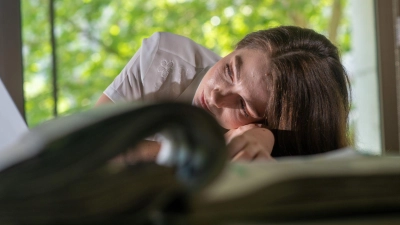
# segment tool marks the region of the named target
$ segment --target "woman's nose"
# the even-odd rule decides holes
[[[232,108],[230,107],[234,104],[234,100],[235,94],[228,90],[225,90],[217,88],[212,91],[212,95],[213,101],[216,107],[219,108]]]

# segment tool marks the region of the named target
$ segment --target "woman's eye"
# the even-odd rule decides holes
[[[225,73],[229,76],[232,81],[233,81],[233,75],[231,70],[228,64],[226,64],[225,67]]]
[[[245,117],[248,118],[249,116],[249,114],[247,110],[245,101],[242,99],[240,100],[241,108],[241,109]]]

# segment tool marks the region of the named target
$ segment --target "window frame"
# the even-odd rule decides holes
[[[21,115],[26,122],[25,115],[23,84],[23,72],[22,49],[21,26],[21,9],[20,0],[1,0],[0,3],[0,76],[2,81],[9,93]]]
[[[398,65],[399,60],[397,55],[398,49],[396,46],[396,21],[398,17],[399,8],[399,0],[375,0],[377,47],[377,56],[378,74],[380,94],[380,111],[382,146],[383,151],[382,154],[386,154],[399,153],[399,108],[400,93],[397,87],[400,87],[400,78],[398,74]]]

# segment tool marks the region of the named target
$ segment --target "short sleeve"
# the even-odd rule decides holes
[[[221,58],[213,52],[185,37],[165,32],[158,32],[146,39],[144,39],[140,48],[113,82],[104,92],[113,102],[124,101],[142,101],[151,102],[165,100],[177,100],[180,95],[192,84],[198,74],[206,68],[211,66]]]
[[[141,46],[121,72],[107,88],[104,92],[113,102],[143,100],[145,89],[143,80],[144,82],[146,72],[150,66],[157,51],[158,46],[160,37],[159,33],[154,33],[150,38],[144,39]]]

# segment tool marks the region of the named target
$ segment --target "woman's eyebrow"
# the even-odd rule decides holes
[[[241,57],[238,55],[235,56],[235,62],[234,60],[235,67],[236,77],[239,82],[240,79],[240,69],[242,65],[243,62]]]

